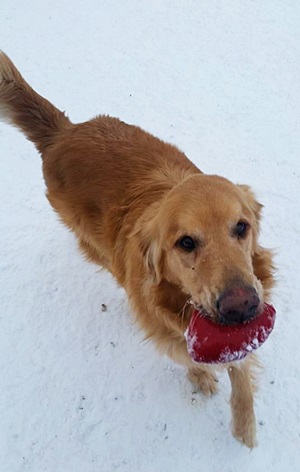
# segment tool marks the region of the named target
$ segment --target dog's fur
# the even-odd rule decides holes
[[[217,300],[225,290],[238,284],[253,287],[262,302],[267,300],[273,281],[271,251],[261,248],[257,242],[261,207],[249,187],[233,184],[224,178],[204,174],[177,148],[158,139],[137,127],[128,125],[117,119],[102,115],[82,124],[72,124],[66,116],[34,91],[25,81],[7,56],[1,52],[0,59],[0,116],[21,129],[41,153],[48,200],[65,224],[75,232],[81,250],[87,258],[110,271],[127,292],[138,324],[161,351],[188,368],[189,378],[207,395],[216,392],[216,378],[210,366],[193,363],[188,355],[184,333],[188,325],[193,305],[202,308],[214,321],[218,321]],[[248,356],[247,360],[227,366],[232,386],[231,404],[233,421],[233,435],[250,447],[255,446],[255,419],[253,407],[253,356]],[[188,253],[177,243],[183,235],[192,236],[197,243],[196,249]],[[246,237],[238,238],[233,229],[239,221],[246,221],[248,228]]]

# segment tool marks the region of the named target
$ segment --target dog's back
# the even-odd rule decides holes
[[[47,197],[66,225],[75,232],[79,240],[81,248],[90,259],[112,270],[111,257],[125,217],[127,218],[125,227],[129,229],[148,206],[158,200],[169,190],[185,177],[200,171],[176,147],[161,141],[138,127],[126,124],[118,119],[102,115],[85,123],[73,124],[66,115],[31,88],[9,58],[1,51],[0,56],[0,118],[19,128],[35,145],[42,156],[43,164],[43,172],[47,188]]]

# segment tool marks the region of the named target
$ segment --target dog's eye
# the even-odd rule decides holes
[[[176,245],[181,248],[187,252],[192,252],[196,247],[196,243],[192,237],[188,236],[183,236],[177,241]]]
[[[234,235],[238,237],[238,238],[242,238],[245,237],[249,226],[248,223],[241,221],[239,221],[235,227],[234,230]]]

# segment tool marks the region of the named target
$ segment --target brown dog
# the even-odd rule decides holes
[[[115,118],[100,116],[83,124],[72,124],[68,118],[29,86],[6,55],[2,53],[0,57],[0,116],[21,129],[36,146],[42,156],[44,177],[49,201],[66,225],[74,231],[81,249],[87,258],[108,269],[126,290],[133,307],[136,319],[148,338],[152,339],[160,350],[188,368],[189,378],[206,395],[216,392],[216,377],[209,366],[193,363],[188,355],[184,333],[189,322],[193,305],[200,308],[217,323],[240,323],[257,315],[273,284],[271,252],[259,246],[257,241],[261,206],[247,186],[235,185],[221,177],[205,175],[177,148],[161,141],[137,127],[128,125]],[[232,386],[231,404],[234,436],[251,448],[255,445],[255,419],[253,405],[253,357],[249,356],[245,361],[227,366]]]

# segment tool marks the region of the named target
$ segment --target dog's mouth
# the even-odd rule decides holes
[[[208,309],[201,304],[191,300],[191,303],[195,310],[199,312],[204,317],[216,324],[226,326],[231,326],[245,324],[253,320],[263,312],[264,304],[255,293],[243,301],[229,307],[225,305],[225,307],[217,301],[215,307],[208,310]]]
[[[195,311],[199,312],[199,315],[200,313],[202,317],[206,318],[215,323],[220,324],[222,324],[218,322],[218,318],[216,310],[212,310],[210,311],[206,309],[203,305],[191,300],[191,302],[190,302],[193,307]]]
[[[253,320],[242,324],[231,326],[224,326],[212,322],[196,310],[192,314],[191,320],[185,333],[188,352],[191,357],[195,362],[206,363],[229,363],[241,360],[250,353],[258,348],[268,337],[274,327],[275,317],[275,308],[265,303],[264,302],[262,312]]]
[[[204,306],[192,300],[191,299],[191,303],[195,310],[199,312],[202,316],[211,320],[212,321],[214,321],[216,317],[216,313],[210,312],[203,307]]]

